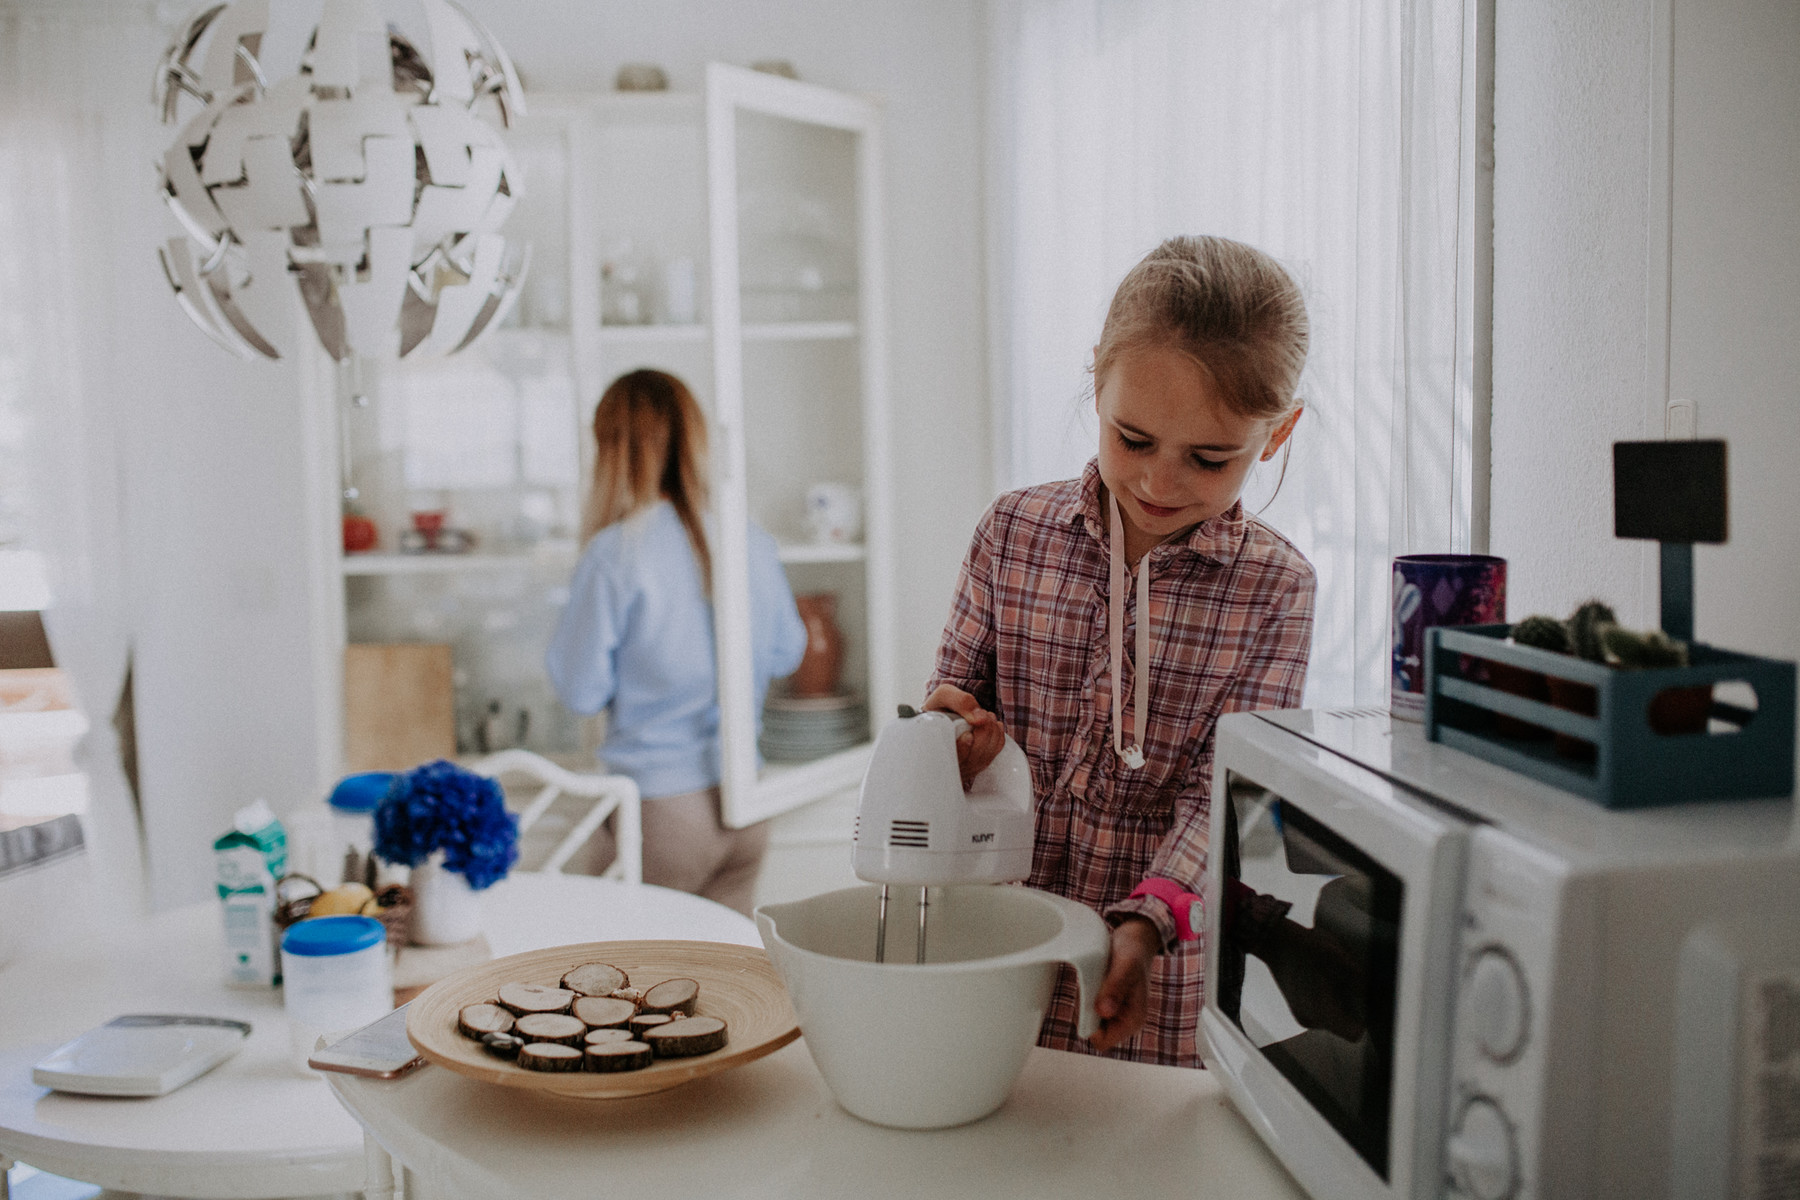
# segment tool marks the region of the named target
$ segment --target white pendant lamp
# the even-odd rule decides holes
[[[159,64],[155,98],[165,123],[181,127],[160,163],[160,193],[184,231],[159,250],[168,279],[185,311],[212,338],[243,356],[282,357],[299,349],[298,301],[323,347],[335,359],[440,356],[464,348],[503,317],[524,277],[530,254],[500,232],[520,193],[520,176],[489,113],[505,126],[524,105],[519,81],[504,51],[471,15],[450,0],[237,0],[207,7],[188,21]]]

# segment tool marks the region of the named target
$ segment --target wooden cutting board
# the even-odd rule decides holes
[[[367,643],[346,645],[344,679],[346,769],[351,772],[378,770],[405,770],[435,759],[453,757],[456,750],[451,647],[446,644],[416,643]]]

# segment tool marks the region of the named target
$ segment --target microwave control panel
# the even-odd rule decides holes
[[[1558,928],[1557,912],[1563,894],[1561,865],[1492,826],[1476,827],[1470,841],[1452,1043],[1451,1081],[1445,1150],[1448,1195],[1479,1200],[1534,1200],[1539,1194],[1543,1084],[1548,1066],[1542,1019],[1554,984],[1555,950],[1546,932]]]

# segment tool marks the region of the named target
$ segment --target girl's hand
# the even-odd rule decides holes
[[[1095,1006],[1102,1024],[1088,1040],[1096,1051],[1104,1052],[1128,1040],[1140,1030],[1147,1018],[1150,963],[1161,948],[1161,939],[1153,923],[1141,916],[1130,916],[1112,930],[1109,963]]]
[[[974,695],[952,685],[944,684],[935,689],[924,705],[925,711],[946,711],[964,719],[969,724],[969,731],[957,737],[958,764],[964,790],[968,789],[973,779],[991,764],[1004,746],[1005,731],[995,715],[981,708]]]

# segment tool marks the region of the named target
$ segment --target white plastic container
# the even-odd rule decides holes
[[[917,893],[895,897],[890,909],[889,962],[874,963],[878,888],[867,886],[836,891],[791,903],[759,906],[755,913],[762,940],[788,988],[808,1050],[839,1103],[852,1114],[877,1124],[916,1129],[943,1128],[984,1118],[1005,1102],[1037,1037],[1060,962],[1074,965],[1080,987],[1079,1035],[1086,1036],[1098,1025],[1093,1006],[1108,958],[1111,934],[1101,916],[1086,906],[1040,890],[991,884],[932,888],[927,963],[913,964],[908,930],[916,923]]]
[[[344,915],[315,918],[298,922],[287,930],[282,940],[284,1004],[289,1025],[294,1066],[302,1073],[310,1070],[305,1064],[320,1034],[342,1034],[374,1021],[394,1008],[392,970],[387,950],[385,926],[373,917]]]

